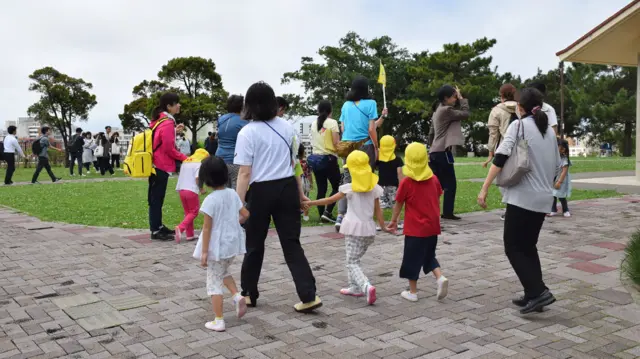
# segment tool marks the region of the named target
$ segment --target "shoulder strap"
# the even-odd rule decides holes
[[[360,108],[356,103],[357,102],[353,101],[354,106],[368,119],[369,119],[369,115],[368,115],[361,109]]]
[[[289,144],[285,138],[277,131],[270,125],[265,121],[263,123],[265,124],[275,133],[283,140],[289,149],[291,159],[292,158],[293,158],[293,153],[292,144]],[[293,161],[293,159],[291,160]]]

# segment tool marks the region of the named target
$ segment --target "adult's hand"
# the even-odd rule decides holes
[[[176,132],[180,132],[179,133],[183,132],[185,127],[184,124],[178,124],[176,127]]]
[[[382,111],[382,117],[387,117],[388,113],[388,108],[385,107]]]
[[[488,208],[487,207],[487,205],[486,200],[488,195],[488,191],[485,189],[483,187],[478,195],[477,200],[478,205],[484,209]]]

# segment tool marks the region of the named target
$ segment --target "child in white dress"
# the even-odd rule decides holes
[[[376,233],[376,224],[373,219],[374,213],[380,227],[387,232],[380,203],[380,198],[384,191],[378,184],[378,176],[372,172],[367,153],[360,151],[354,151],[347,158],[347,165],[352,181],[339,187],[339,192],[331,197],[306,203],[312,206],[325,206],[336,202],[345,197],[347,198],[349,205],[345,216],[341,224],[340,231],[345,236],[346,254],[346,263],[348,278],[348,287],[341,289],[340,293],[344,295],[358,297],[366,296],[367,304],[372,305],[376,300],[376,289],[363,272],[360,266],[360,261],[369,247],[374,241]]]
[[[229,271],[230,266],[236,256],[246,253],[245,240],[245,232],[240,225],[249,217],[249,213],[235,191],[226,187],[228,180],[228,168],[222,159],[218,157],[210,157],[202,162],[199,174],[199,179],[214,191],[203,201],[200,211],[204,214],[204,222],[203,229],[193,254],[194,258],[201,260],[201,265],[207,268],[207,293],[212,299],[212,303],[215,319],[205,324],[205,328],[220,332],[225,330],[225,323],[223,317],[223,286],[227,288],[232,294],[237,316],[239,319],[246,313],[247,307],[245,298],[238,291],[235,282]]]

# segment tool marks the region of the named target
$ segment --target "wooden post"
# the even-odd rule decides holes
[[[559,133],[561,139],[564,139],[564,63],[562,60],[559,65],[560,75],[560,120],[558,126]]]

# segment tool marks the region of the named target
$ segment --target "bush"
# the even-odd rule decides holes
[[[630,279],[636,285],[640,286],[640,230],[639,230],[633,234],[625,250],[625,257],[622,263],[622,273]]]

